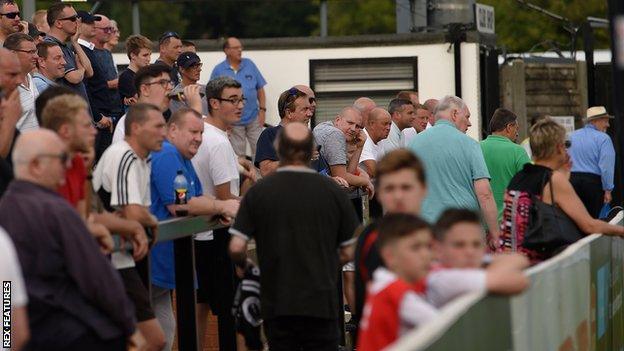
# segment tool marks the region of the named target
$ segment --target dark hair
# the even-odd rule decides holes
[[[418,97],[418,92],[414,91],[408,91],[404,90],[399,92],[396,97],[397,99],[401,99],[411,101],[410,96],[413,95],[417,95]]]
[[[192,114],[193,116],[198,118],[201,119],[202,115],[193,109],[190,108],[185,106],[186,107],[182,107],[172,114],[167,123],[168,126],[175,124],[180,127],[183,124],[182,121],[184,117],[188,114]]]
[[[275,142],[275,147],[281,165],[298,164],[309,164],[312,155],[314,144],[314,140],[311,131],[308,130],[305,138],[301,140],[292,139],[288,132],[286,127],[279,132]]]
[[[48,50],[53,47],[61,47],[55,42],[44,41],[37,44],[37,48],[38,56],[44,59],[48,57]]]
[[[148,118],[148,111],[155,111],[161,113],[160,109],[156,106],[152,104],[144,103],[137,103],[130,106],[127,113],[124,125],[125,129],[125,135],[130,137],[131,133],[131,124],[143,124]]]
[[[481,220],[478,213],[469,209],[449,208],[443,212],[433,227],[434,238],[438,241],[443,241],[448,231],[455,225],[461,223],[469,223],[481,226]]]
[[[503,108],[499,108],[495,110],[495,111],[490,121],[489,126],[490,133],[498,132],[504,130],[508,125],[517,121],[517,116],[511,111]]]
[[[397,98],[391,100],[388,106],[388,111],[391,115],[398,111],[403,109],[403,106],[407,105],[411,105],[413,106],[412,102],[409,100]]]
[[[182,45],[185,46],[189,46],[196,47],[196,44],[194,42],[187,40],[182,40]]]
[[[139,97],[141,95],[140,90],[140,86],[148,82],[148,80],[152,78],[156,78],[160,76],[164,73],[170,74],[171,68],[166,65],[162,63],[154,63],[139,69],[136,73],[134,79],[134,85]]]
[[[64,9],[68,7],[72,7],[72,5],[68,3],[64,2],[58,2],[54,3],[48,8],[46,18],[47,22],[50,27],[54,27],[53,26],[55,22],[60,16]]]
[[[151,51],[153,50],[153,45],[151,41],[147,37],[140,35],[132,35],[126,39],[125,46],[127,55],[130,60],[132,54],[138,55],[141,49],[145,48]]]
[[[15,4],[17,3],[13,0],[0,0],[0,8],[5,5],[10,5]]]
[[[49,87],[39,94],[35,101],[35,111],[36,117],[40,125],[42,124],[43,111],[49,100],[61,95],[78,95],[78,93],[74,90],[65,86],[60,85]]]
[[[4,48],[11,50],[17,50],[19,49],[19,45],[24,41],[34,42],[34,39],[28,35],[20,32],[16,33],[14,33],[7,36],[5,41],[3,45],[4,45]]]
[[[295,106],[294,101],[301,97],[306,97],[307,95],[296,88],[293,87],[288,90],[284,91],[280,96],[278,100],[278,113],[281,119],[285,117],[286,113],[286,110],[292,112],[295,110]]]
[[[241,84],[236,80],[228,76],[219,76],[209,81],[206,85],[205,91],[206,99],[208,102],[208,106],[209,112],[212,112],[212,108],[210,103],[210,99],[220,99],[224,89],[229,88],[241,88]]]
[[[379,221],[378,227],[378,246],[380,249],[399,239],[407,236],[417,231],[424,230],[431,230],[430,225],[425,221],[419,217],[411,214],[402,214],[396,213],[394,214],[389,214],[385,216]]]
[[[377,163],[376,178],[378,183],[383,176],[400,171],[400,170],[407,169],[413,170],[417,179],[424,185],[426,185],[426,179],[424,166],[420,159],[410,151],[406,149],[399,149],[391,151],[387,154]]]

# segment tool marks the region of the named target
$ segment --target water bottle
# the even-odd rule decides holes
[[[187,200],[188,184],[187,180],[182,171],[183,170],[178,170],[173,184],[175,193],[175,205],[183,205],[187,204]],[[176,209],[176,216],[188,216],[188,210]]]

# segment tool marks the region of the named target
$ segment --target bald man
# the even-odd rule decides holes
[[[23,79],[21,72],[19,60],[16,53],[4,48],[0,48],[0,86],[4,95],[0,100],[0,157],[5,159],[10,157],[9,153],[17,133],[16,125],[21,116],[22,111],[19,92],[17,88]]]
[[[103,47],[112,36],[112,27],[108,18],[102,15],[92,15],[81,12],[82,18],[87,18],[90,23],[81,25],[81,38],[79,42],[92,65],[93,75],[85,80],[86,88],[89,99],[93,120],[98,131],[95,143],[96,162],[112,142],[112,133],[117,122],[123,114],[122,102],[117,87],[117,77],[111,53]]]
[[[363,131],[363,125],[362,116],[359,110],[353,107],[345,107],[333,121],[328,121],[318,124],[313,130],[315,142],[320,146],[320,154],[325,159],[329,166],[331,176],[337,176],[346,180],[350,186],[357,187],[364,187],[371,197],[374,192],[374,188],[367,174],[358,168],[358,163],[366,139],[366,135]],[[348,153],[348,145],[354,146],[351,153]]]
[[[363,124],[366,125],[367,123],[368,117],[371,111],[376,107],[376,103],[371,99],[367,97],[361,97],[357,99],[356,99],[353,105],[353,107],[357,109],[362,114]]]
[[[135,329],[134,309],[127,296],[119,275],[112,267],[108,259],[101,252],[76,210],[55,191],[65,180],[65,170],[69,163],[66,146],[56,134],[49,130],[42,129],[25,133],[17,139],[13,156],[16,179],[11,184],[0,202],[0,224],[9,234],[14,241],[26,283],[29,303],[28,310],[30,320],[37,322],[30,325],[31,335],[30,348],[35,350],[48,349],[53,345],[55,349],[77,349],[125,350],[126,342]]]
[[[359,163],[372,179],[376,176],[376,164],[379,160],[382,154],[382,150],[379,142],[387,137],[390,131],[391,125],[391,117],[388,111],[382,108],[377,107],[371,111],[364,131],[367,136],[360,158]]]
[[[229,231],[232,236],[230,243],[230,251],[233,261],[242,268],[246,265],[247,241],[254,238],[258,248],[262,290],[260,300],[265,332],[271,350],[338,350],[338,307],[337,272],[340,262],[346,262],[352,258],[351,248],[353,231],[358,224],[354,209],[345,192],[335,185],[333,181],[309,169],[309,163],[312,156],[314,141],[309,129],[302,123],[292,123],[285,126],[277,138],[280,167],[274,174],[252,187],[242,201],[237,217]]]

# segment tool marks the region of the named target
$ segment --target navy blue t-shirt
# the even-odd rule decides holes
[[[102,116],[112,117],[114,121],[120,118],[123,114],[120,98],[118,92],[108,88],[108,81],[106,65],[105,56],[110,54],[107,50],[95,48],[91,49],[83,45],[83,50],[90,61],[93,69],[93,76],[84,80],[91,105],[91,109],[94,121],[98,122]]]
[[[274,146],[274,142],[280,130],[283,128],[281,124],[277,126],[266,128],[261,134],[258,140],[256,148],[256,154],[254,160],[254,165],[259,168],[260,162],[265,160],[276,161],[280,161]],[[319,173],[327,176],[330,174],[329,170],[329,166],[326,160],[319,153],[319,159],[312,161],[310,167]]]

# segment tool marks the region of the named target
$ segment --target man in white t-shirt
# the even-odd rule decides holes
[[[383,139],[387,138],[391,127],[391,116],[385,109],[377,107],[373,109],[370,113],[364,130],[367,136],[360,158],[359,163],[366,171],[371,178],[374,178],[376,174],[376,164],[382,154],[382,149],[379,143]]]
[[[17,129],[21,132],[40,128],[35,115],[35,101],[39,94],[38,90],[33,81],[31,73],[36,67],[38,57],[37,50],[34,40],[26,34],[20,32],[9,35],[4,43],[4,47],[15,52],[19,60],[20,64],[22,80],[18,87],[22,109],[22,114],[16,125]]]
[[[113,144],[104,152],[97,165],[93,174],[93,186],[100,196],[107,210],[119,212],[123,217],[140,222],[147,230],[151,230],[154,240],[157,233],[158,220],[148,211],[151,203],[150,184],[150,152],[160,150],[166,134],[165,121],[160,110],[153,104],[137,103],[130,108],[124,120],[126,139]],[[128,253],[119,252],[112,255],[112,263],[119,271],[129,296],[133,300],[139,329],[145,338],[149,350],[161,350],[165,345],[165,336],[155,316],[150,302],[149,291],[140,278],[133,259]],[[146,264],[145,259],[138,264]]]
[[[223,76],[213,79],[206,86],[206,95],[210,116],[204,116],[204,130],[200,147],[192,162],[205,194],[214,196],[217,200],[239,199],[242,194],[240,189],[239,160],[227,136],[227,130],[239,121],[243,110],[244,100],[240,83],[232,78]],[[232,264],[227,251],[229,236],[226,228],[212,232],[198,234],[195,239],[195,253],[198,282],[198,305],[200,340],[203,340],[209,310],[219,317],[219,339],[220,349],[235,349],[235,339],[233,318],[231,312],[231,305],[234,297]]]
[[[415,117],[415,110],[414,106],[410,100],[400,99],[394,99],[389,102],[388,110],[391,115],[392,121],[391,129],[388,137],[381,142],[381,147],[382,145],[384,155],[395,149],[406,147],[405,140],[403,133],[404,129],[411,127]]]
[[[412,138],[417,134],[423,132],[427,128],[428,122],[432,115],[432,114],[424,105],[420,104],[415,104],[416,113],[416,117],[412,123],[412,127],[404,129],[403,133],[405,140],[405,146],[408,146]]]
[[[29,337],[29,330],[27,312],[27,304],[28,300],[26,288],[24,283],[18,258],[12,241],[5,231],[0,226],[0,279],[3,283],[3,290],[6,291],[7,287],[6,282],[10,282],[11,302],[11,350],[21,350],[25,344]]]
[[[159,108],[162,113],[169,109],[170,100],[169,95],[174,87],[170,77],[170,67],[162,64],[153,64],[140,68],[136,73],[134,79],[135,87],[138,97],[138,103],[142,103],[151,104]],[[201,113],[201,98],[198,85],[189,85],[184,88],[184,95],[188,100],[186,102],[189,107]],[[124,139],[125,135],[125,122],[126,114],[119,119],[114,132],[112,142],[113,144]]]

